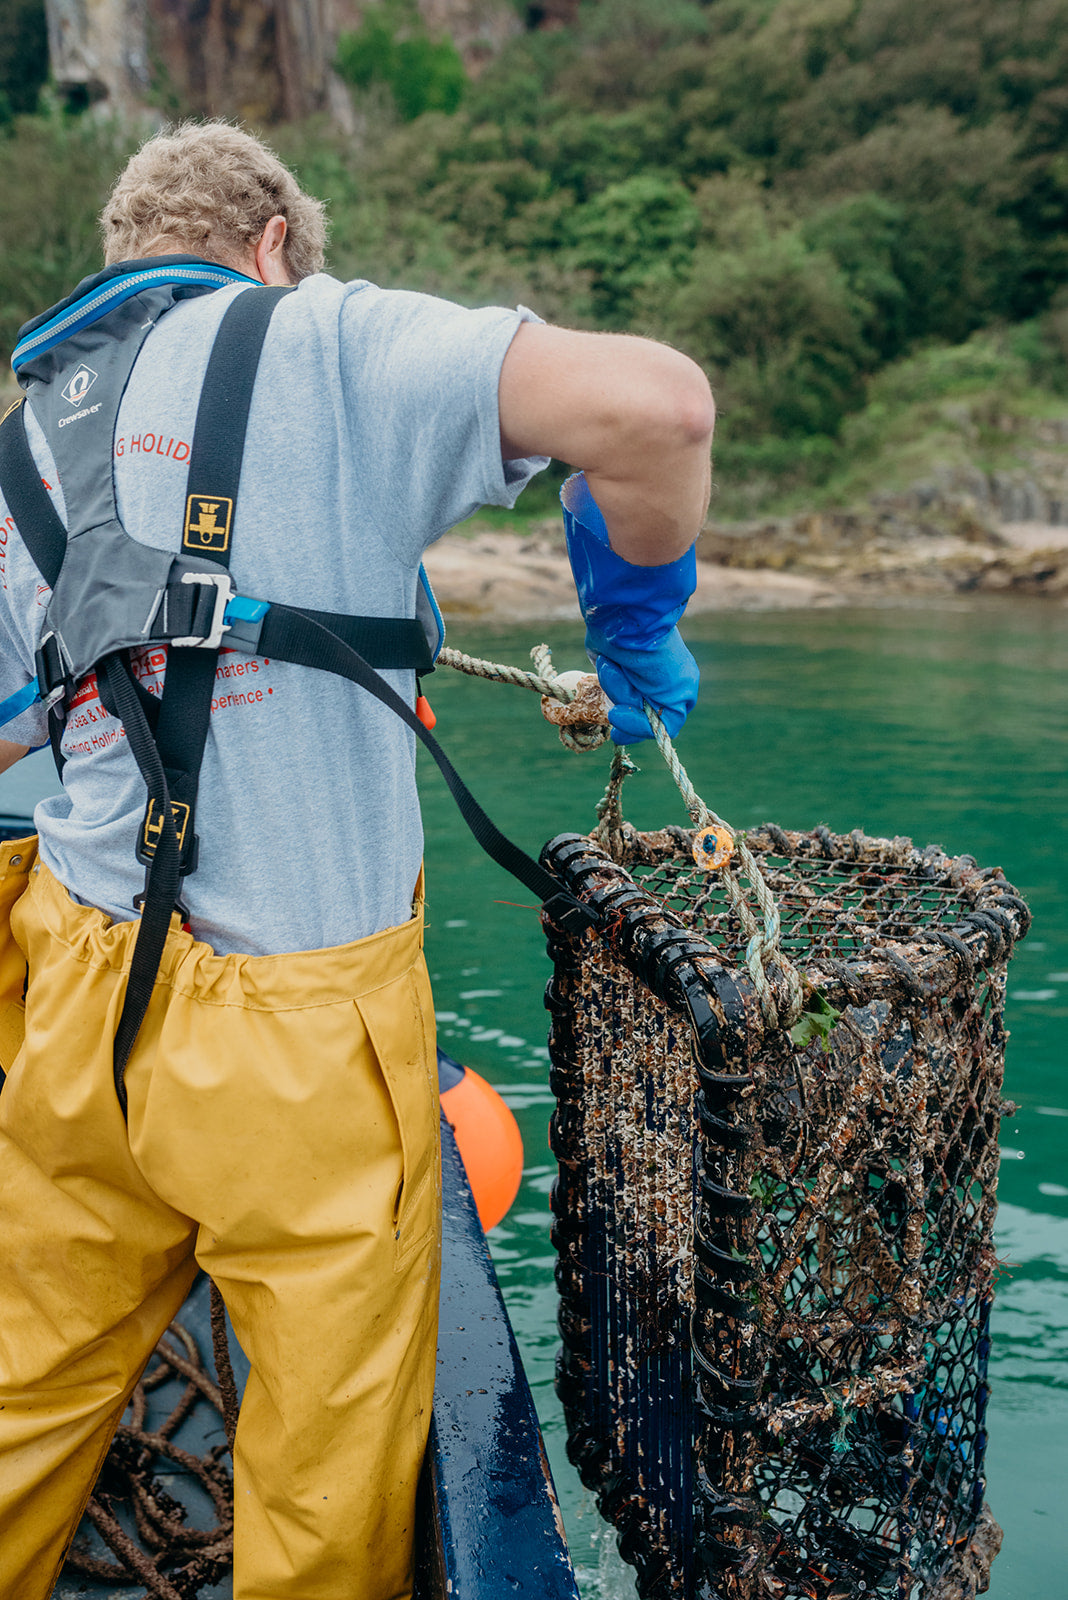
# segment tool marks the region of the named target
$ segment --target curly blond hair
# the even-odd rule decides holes
[[[288,224],[282,255],[294,282],[322,270],[326,237],[325,207],[303,192],[292,174],[260,139],[224,121],[188,121],[154,135],[136,152],[118,178],[100,218],[106,263],[157,254],[190,253],[235,266],[242,265],[272,216],[282,215]]]

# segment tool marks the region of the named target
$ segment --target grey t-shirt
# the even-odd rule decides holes
[[[318,275],[281,300],[267,333],[252,402],[233,536],[231,571],[238,593],[322,610],[388,616],[414,616],[418,567],[425,547],[482,504],[509,506],[544,459],[501,462],[497,392],[501,362],[526,310],[471,310],[437,299]],[[225,650],[220,657],[198,801],[199,868],[182,886],[194,933],[219,952],[278,953],[342,944],[407,920],[422,852],[413,737],[393,713],[355,686],[325,673]],[[128,533],[145,544],[179,550],[188,458],[202,378],[220,318],[240,287],[178,303],[149,335],[120,406],[114,449],[118,509]],[[133,853],[147,797],[120,723],[104,711],[92,676],[81,687],[66,722],[64,792],[36,807],[42,859],[78,899],[129,920],[145,876]],[[28,682],[49,593],[0,501],[0,701]],[[0,737],[37,745],[47,737],[44,713],[37,705],[0,729]],[[44,437],[29,417],[29,441],[61,517],[65,508]],[[161,693],[166,654],[159,648],[139,652],[134,667],[149,692]],[[412,672],[384,674],[411,705],[415,691]]]

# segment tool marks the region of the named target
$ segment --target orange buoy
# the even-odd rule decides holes
[[[439,1049],[438,1065],[441,1108],[453,1129],[484,1231],[489,1230],[504,1218],[518,1193],[523,1167],[523,1148],[521,1135],[514,1115],[494,1088],[474,1071],[461,1065]]]

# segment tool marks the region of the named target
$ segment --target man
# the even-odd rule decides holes
[[[215,675],[194,823],[199,844],[123,1074],[112,1056],[135,942],[151,811],[124,722],[93,671],[70,686],[62,735],[64,793],[38,807],[39,844],[8,848],[3,894],[12,929],[0,957],[0,999],[16,1010],[27,970],[25,1033],[0,1099],[0,1594],[7,1600],[47,1598],[130,1390],[201,1265],[218,1283],[251,1366],[235,1447],[235,1600],[390,1600],[410,1593],[414,1495],[432,1404],[438,1266],[437,1103],[432,1002],[422,955],[421,837],[411,735],[390,708],[333,673],[224,646]],[[568,537],[592,653],[615,702],[616,738],[647,737],[646,697],[678,728],[696,696],[696,673],[673,627],[692,584],[692,546],[707,509],[712,402],[703,374],[681,354],[644,340],[550,329],[523,311],[477,310],[322,275],[323,212],[258,140],[224,124],[201,124],[152,138],[125,168],[102,215],[108,272],[25,336],[26,437],[51,503],[73,533],[87,497],[100,493],[138,546],[173,552],[233,521],[231,578],[237,593],[324,612],[412,619],[424,548],[481,504],[509,505],[550,455],[585,470],[569,491]],[[254,383],[238,493],[230,510],[186,491],[201,392],[219,323],[252,283],[295,288],[274,305]],[[0,600],[0,697],[24,694],[54,601],[2,500],[4,594]],[[110,294],[139,353],[113,394],[114,430],[98,446],[114,350],[90,319]],[[39,702],[9,720],[0,752],[4,767],[47,737]],[[166,683],[168,649],[147,645],[130,652],[131,677],[146,702]],[[89,320],[57,392],[47,364],[79,317]],[[382,675],[411,705],[413,672],[389,668]]]

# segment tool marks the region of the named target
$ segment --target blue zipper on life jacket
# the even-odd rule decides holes
[[[17,343],[10,362],[16,374],[26,362],[50,349],[99,318],[114,307],[155,284],[179,282],[218,287],[241,283],[253,283],[257,281],[240,272],[221,266],[169,265],[121,275],[67,308],[55,318],[32,331]]]

